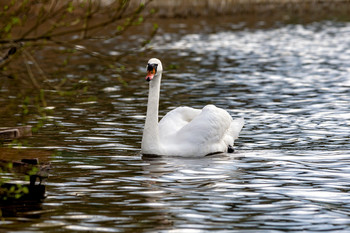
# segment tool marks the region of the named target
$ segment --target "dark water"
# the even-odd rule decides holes
[[[90,92],[96,99],[60,97],[52,101],[54,111],[49,122],[28,142],[38,148],[58,150],[52,158],[53,171],[47,182],[47,197],[38,209],[21,213],[18,217],[6,218],[0,222],[0,228],[12,232],[193,232],[350,232],[350,226],[350,52],[350,24],[326,21],[304,25],[288,25],[266,29],[250,29],[241,24],[226,23],[226,27],[216,31],[214,24],[210,33],[186,32],[187,24],[170,24],[171,30],[162,30],[152,43],[153,51],[141,58],[129,58],[132,71],[123,78],[129,83],[125,86],[99,75],[90,80],[93,87]],[[183,105],[198,107],[211,103],[226,109],[235,117],[241,116],[245,118],[246,124],[236,145],[236,153],[195,159],[173,158],[142,159],[139,153],[147,99],[147,84],[144,80],[146,62],[152,55],[161,59],[166,70],[162,82],[160,114],[163,115],[172,108]]]

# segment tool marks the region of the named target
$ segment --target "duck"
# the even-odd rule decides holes
[[[163,69],[162,62],[156,58],[151,58],[148,62],[146,68],[147,74],[145,79],[149,84],[146,118],[142,137],[141,148],[141,154],[144,156],[170,156],[193,157],[201,157],[221,153],[230,153],[234,152],[233,145],[244,125],[244,118],[233,119],[227,111],[214,105],[209,104],[201,109],[197,109],[185,106],[178,107],[170,111],[159,121],[159,108],[160,88]]]

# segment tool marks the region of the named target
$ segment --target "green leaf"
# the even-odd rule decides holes
[[[12,24],[10,23],[9,23],[5,26],[4,30],[6,33],[10,32],[12,28]]]
[[[124,27],[120,25],[118,25],[116,30],[119,31],[117,32],[123,31]]]
[[[74,11],[74,7],[72,2],[69,2],[68,5],[67,10],[70,14],[71,13]]]
[[[13,167],[13,163],[8,163],[7,165],[8,169],[12,169]]]
[[[30,103],[31,99],[29,96],[26,96],[23,101],[24,106],[25,105],[28,105]]]
[[[31,171],[28,172],[29,175],[34,175],[40,170],[36,167],[33,167]]]
[[[156,12],[156,11],[153,7],[150,11],[150,14],[155,14]]]
[[[28,194],[29,192],[29,191],[28,187],[22,187],[22,191],[24,194]]]
[[[12,19],[11,20],[13,25],[18,24],[22,23],[21,22],[21,19],[17,17],[12,17]]]
[[[159,27],[160,26],[156,23],[154,23],[153,26],[153,30],[157,30]]]

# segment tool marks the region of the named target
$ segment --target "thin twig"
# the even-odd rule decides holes
[[[26,66],[27,72],[33,85],[38,89],[41,89],[40,85],[39,85],[34,76],[31,68],[30,67],[24,54],[22,54],[23,58],[23,60]]]
[[[84,19],[83,29],[84,27],[84,29],[81,34],[81,39],[84,39],[86,37],[88,30],[88,24],[90,17],[91,19],[92,13],[91,15],[92,1],[90,0],[88,2],[88,9]]]
[[[23,50],[24,53],[33,64],[40,74],[41,76],[47,83],[50,87],[56,90],[60,90],[54,86],[51,85],[49,81],[49,80],[45,74],[45,73],[41,68],[36,60],[30,53],[25,50]]]
[[[71,34],[80,33],[84,31],[90,31],[107,26],[113,23],[117,20],[118,20],[121,15],[118,15],[99,23],[89,26],[84,27],[84,26],[78,28],[72,29],[68,29],[60,32],[52,33],[45,33],[35,37],[23,37],[16,39],[10,39],[0,40],[0,44],[15,43],[22,42],[26,42],[42,40],[49,40],[55,37],[58,37],[67,35]],[[139,6],[136,10],[129,14],[125,15],[127,22],[125,22],[124,27],[125,30],[116,31],[113,36],[116,36],[121,35],[124,31],[130,27],[138,17],[141,12],[151,1],[148,1],[144,4]]]

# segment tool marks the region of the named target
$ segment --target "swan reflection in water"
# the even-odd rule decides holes
[[[138,193],[144,196],[146,201],[145,205],[153,209],[152,211],[163,225],[158,227],[165,229],[167,226],[176,227],[181,225],[183,219],[193,219],[189,222],[196,222],[198,218],[212,218],[214,208],[219,212],[232,208],[232,200],[229,196],[234,194],[235,185],[233,181],[239,181],[241,178],[241,174],[237,166],[243,155],[239,152],[232,154],[228,153],[224,153],[203,157],[194,157],[190,158],[167,156],[152,157],[142,156],[142,158],[145,163],[142,167],[145,190]],[[201,220],[200,224],[204,223]]]

